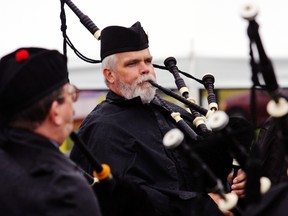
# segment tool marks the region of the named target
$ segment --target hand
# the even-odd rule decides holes
[[[233,172],[233,171],[229,173],[227,179],[231,186],[231,192],[232,192],[236,194],[241,198],[245,197],[245,192],[246,178],[246,174],[243,170],[239,169],[237,173],[237,176],[233,179],[232,180]]]

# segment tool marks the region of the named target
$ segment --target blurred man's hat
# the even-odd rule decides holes
[[[3,57],[0,61],[0,116],[4,116],[7,118],[35,103],[45,96],[69,82],[67,66],[67,58],[56,50],[49,50],[42,48],[30,47],[32,48],[21,48]]]
[[[134,24],[129,28],[124,27],[120,26],[109,26],[105,28],[101,31],[101,50],[100,54],[101,56],[101,60],[110,55],[117,53],[133,51],[137,51],[145,49],[149,47],[148,37],[143,28],[142,27],[140,22],[137,22]]]

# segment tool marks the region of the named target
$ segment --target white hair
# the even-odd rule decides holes
[[[106,68],[110,70],[115,71],[115,66],[117,59],[117,58],[116,54],[111,54],[113,55],[110,55],[106,57],[102,60],[102,70],[103,72],[105,68],[106,70]],[[107,87],[109,87],[108,85],[109,83],[107,79],[105,77],[105,83]]]

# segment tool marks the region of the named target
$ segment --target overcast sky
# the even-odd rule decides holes
[[[109,25],[122,25],[128,27],[139,20],[149,35],[152,54],[156,59],[171,56],[180,57],[192,54],[202,56],[209,56],[240,57],[248,55],[247,21],[241,18],[240,11],[244,1],[236,0],[148,0],[144,1],[132,0],[73,0],[72,2],[101,29]],[[0,8],[0,22],[1,26],[0,43],[0,52],[1,56],[21,46],[39,46],[56,49],[63,51],[62,44],[63,40],[60,28],[60,0],[2,0]],[[260,33],[268,55],[275,57],[288,57],[288,1],[282,0],[258,0],[259,14],[256,21],[260,24]],[[77,49],[85,55],[94,59],[99,59],[100,44],[80,22],[78,18],[66,4],[65,8],[67,25],[67,33]],[[68,56],[77,58],[73,52],[68,47]]]

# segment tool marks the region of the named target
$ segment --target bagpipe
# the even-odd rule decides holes
[[[247,20],[248,20],[249,24],[247,29],[247,33],[250,41],[250,54],[251,60],[250,62],[253,75],[254,78],[261,73],[265,83],[264,87],[259,83],[258,79],[251,79],[256,87],[257,85],[261,86],[266,90],[269,95],[271,99],[267,106],[267,110],[271,117],[275,118],[279,122],[281,131],[280,131],[280,139],[284,139],[283,144],[287,145],[285,134],[287,127],[284,120],[288,113],[288,107],[287,96],[283,94],[283,92],[279,86],[274,69],[272,62],[267,55],[263,46],[259,32],[259,25],[256,20],[258,9],[256,5],[251,4],[245,6],[245,10],[243,10],[242,17]],[[253,54],[253,47],[257,48],[259,59],[258,65]]]
[[[193,127],[184,120],[179,112],[173,110],[166,101],[156,95],[156,100],[172,118],[177,127],[168,132],[163,139],[164,146],[168,149],[178,149],[192,166],[191,172],[196,170],[207,183],[206,188],[207,192],[212,192],[220,195],[221,199],[218,205],[220,210],[224,211],[231,210],[237,215],[244,215],[244,207],[238,205],[239,201],[237,196],[229,191],[223,181],[215,171],[212,164],[207,164],[195,150],[195,146],[204,144],[209,147],[209,144],[221,146],[226,148],[227,153],[235,163],[231,164],[234,169],[234,177],[236,176],[239,168],[243,169],[247,176],[245,203],[248,206],[257,202],[261,199],[261,194],[265,193],[270,189],[269,179],[261,176],[257,152],[251,155],[248,148],[242,142],[250,143],[253,138],[253,128],[244,119],[229,117],[224,111],[218,110],[217,100],[214,88],[215,77],[211,74],[205,74],[202,79],[198,79],[178,69],[175,57],[168,57],[164,62],[164,66],[153,64],[155,68],[167,70],[172,74],[175,79],[175,83],[180,94],[178,94],[169,89],[163,87],[157,83],[149,81],[152,86],[181,102],[186,106],[186,109],[193,120]],[[259,53],[261,64],[262,73],[267,86],[268,91],[272,99],[268,105],[271,115],[276,117],[283,126],[281,138],[285,140],[284,132],[287,128],[285,122],[281,118],[287,115],[287,102],[285,98],[281,97],[276,79],[271,62],[265,53],[258,32],[258,26],[254,16],[244,17],[249,20],[248,34],[252,43],[256,43]],[[102,191],[107,192],[111,195],[105,195],[105,202],[109,202],[108,198],[113,199],[112,194],[120,188],[124,188],[128,186],[112,175],[113,171],[110,170],[108,165],[102,165],[89,151],[75,132],[72,132],[71,138],[87,158],[95,170],[92,176],[82,171],[92,186],[97,188],[96,192]],[[79,18],[81,22],[91,33],[97,40],[101,40],[101,32],[88,16],[84,14],[69,0],[61,0],[61,28],[64,40],[63,45],[64,54],[66,54],[66,45],[67,43],[79,58],[90,63],[99,63],[102,61],[90,59],[82,55],[75,47],[69,39],[66,33],[66,29],[64,5],[67,4]],[[207,91],[208,95],[207,99],[209,108],[208,109],[196,104],[195,100],[190,97],[189,90],[180,74],[184,75],[202,84]],[[150,211],[149,215],[157,214],[148,202],[146,208]],[[132,183],[134,192],[142,190]],[[255,60],[251,54],[251,65]],[[257,67],[253,64],[253,71],[255,72]],[[184,139],[188,137],[189,143],[185,142]],[[254,72],[253,80],[257,80]]]
[[[250,43],[249,47],[250,49],[250,63],[252,74],[253,87],[256,86],[263,88],[270,97],[270,100],[266,107],[271,119],[273,120],[273,124],[276,124],[276,138],[285,151],[285,161],[287,157],[288,138],[287,135],[288,123],[287,119],[288,109],[287,97],[279,86],[272,62],[266,53],[259,32],[259,25],[256,20],[258,13],[258,8],[256,4],[252,3],[251,4],[247,4],[242,8],[241,17],[248,21],[247,35],[248,35]],[[249,216],[283,215],[287,210],[287,184],[286,182],[271,186],[263,193],[259,193],[259,187],[255,188],[255,182],[259,184],[260,171],[259,166],[256,166],[256,173],[251,170],[247,174],[247,192],[254,195],[249,201],[245,214]],[[255,164],[259,163],[259,160],[257,163],[257,156],[259,156],[260,149],[257,146],[253,148],[251,160],[254,160]],[[261,74],[265,84],[260,84],[258,77]],[[255,49],[258,55],[258,60],[257,62],[254,53]]]

